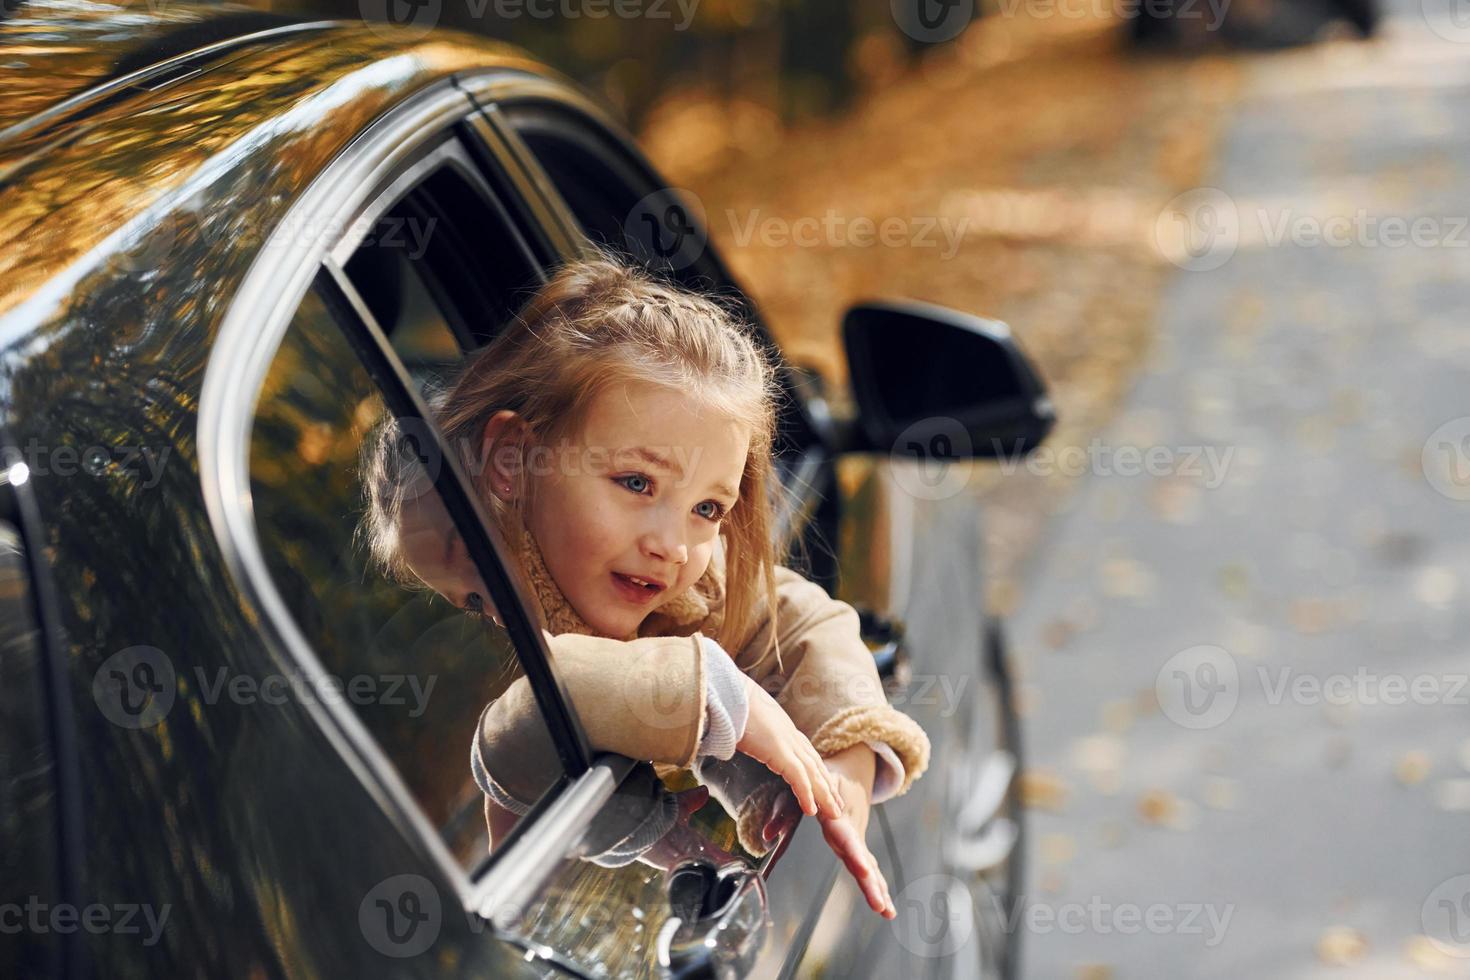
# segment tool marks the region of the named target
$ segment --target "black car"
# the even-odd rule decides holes
[[[1014,967],[1014,946],[997,926],[1018,876],[1017,745],[998,626],[983,617],[977,508],[946,481],[954,460],[1034,447],[1052,423],[1040,385],[1002,326],[913,302],[856,306],[844,324],[857,413],[835,413],[810,373],[783,367],[781,544],[811,575],[859,607],[889,692],[931,735],[932,768],[909,794],[877,809],[869,832],[900,911],[894,923],[870,913],[809,820],[760,861],[739,851],[731,821],[713,802],[684,818],[685,852],[660,867],[585,861],[588,835],[676,791],[642,762],[593,755],[462,471],[446,462],[434,482],[506,620],[502,631],[381,577],[355,537],[362,499],[359,454],[368,431],[389,415],[439,449],[422,387],[488,341],[553,269],[598,242],[682,283],[735,297],[757,330],[766,329],[681,201],[596,103],[523,53],[467,34],[397,32],[383,24],[308,22],[225,7],[136,7],[42,0],[7,8],[0,96],[0,573],[4,636],[0,657],[0,975],[11,977],[1002,975]],[[493,855],[469,761],[470,735],[488,692],[520,672],[530,679],[564,771]],[[878,461],[840,494],[835,463],[856,453]]]

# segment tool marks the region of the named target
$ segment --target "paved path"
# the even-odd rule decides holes
[[[1099,464],[1049,533],[1011,628],[1032,705],[1027,721],[1039,810],[1032,821],[1029,896],[1039,905],[1025,934],[1027,975],[1192,978],[1470,976],[1470,877],[1470,809],[1470,504],[1451,499],[1470,472],[1470,79],[1470,20],[1454,41],[1430,32],[1414,6],[1377,43],[1277,56],[1256,62],[1210,183],[1224,193],[1182,202],[1199,253],[1178,273],[1162,305],[1159,346],[1117,421],[1100,435]],[[1176,476],[1122,476],[1104,449],[1164,446]],[[1393,247],[1388,217],[1434,219],[1419,232],[1443,245]],[[1330,229],[1367,245],[1312,245],[1311,224],[1338,217]],[[1428,476],[1421,453],[1435,430],[1462,418],[1430,446]],[[1192,460],[1193,447],[1212,447],[1217,457]],[[1224,236],[1203,239],[1212,218]]]

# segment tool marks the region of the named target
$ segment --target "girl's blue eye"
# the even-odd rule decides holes
[[[651,481],[645,476],[641,474],[631,474],[614,478],[615,482],[636,494],[643,495],[651,485]],[[696,506],[696,512],[700,517],[713,522],[719,522],[726,514],[726,508],[718,502],[713,500],[706,500]]]

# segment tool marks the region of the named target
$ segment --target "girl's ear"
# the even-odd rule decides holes
[[[480,459],[488,461],[487,477],[491,492],[501,499],[508,501],[513,499],[526,469],[526,449],[530,441],[530,429],[524,420],[513,411],[501,410],[493,414],[484,424],[480,449]]]

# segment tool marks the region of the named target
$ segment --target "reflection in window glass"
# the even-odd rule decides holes
[[[372,240],[354,254],[347,267],[348,274],[420,390],[443,382],[462,358],[462,350],[444,313],[434,301],[427,286],[406,249],[394,246],[396,240],[391,233],[395,222],[404,220],[393,213],[380,221]]]
[[[484,592],[426,472],[411,453],[396,452],[383,401],[316,292],[308,294],[278,352],[261,393],[251,445],[252,494],[259,538],[277,585],[328,674],[340,681],[344,701],[352,707],[462,864],[472,868],[486,855],[488,844],[482,794],[470,771],[470,749],[482,710],[522,677],[506,633],[469,611]],[[545,791],[561,774],[556,764],[540,773],[539,789]],[[531,737],[548,746],[551,738],[537,713]]]

